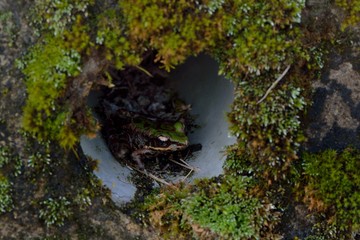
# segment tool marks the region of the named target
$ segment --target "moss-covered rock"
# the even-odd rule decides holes
[[[315,154],[306,153],[303,157],[303,174],[304,194],[303,199],[308,205],[310,209],[315,209],[321,212],[325,212],[329,220],[329,224],[334,225],[338,230],[350,233],[360,230],[360,224],[359,220],[360,212],[360,197],[359,193],[360,179],[360,173],[358,170],[360,167],[360,154],[359,150],[348,148],[341,152],[333,150],[327,150],[323,152]],[[345,234],[340,232],[340,235]]]
[[[7,53],[6,64],[0,66],[7,74],[1,81],[1,138],[1,147],[8,146],[17,161],[9,161],[7,152],[0,152],[0,168],[7,167],[1,178],[2,206],[8,212],[13,202],[13,211],[2,216],[7,224],[0,230],[9,235],[13,223],[20,219],[22,224],[28,226],[27,231],[42,232],[36,236],[56,235],[70,229],[69,235],[84,237],[102,237],[141,236],[141,229],[132,235],[124,228],[112,235],[113,230],[128,223],[116,214],[110,213],[106,195],[92,175],[84,156],[66,152],[63,148],[79,152],[76,148],[80,135],[90,133],[98,128],[86,105],[86,99],[90,91],[102,85],[111,86],[111,78],[107,71],[110,67],[120,69],[129,65],[138,67],[145,53],[153,50],[160,65],[169,71],[187,58],[204,52],[214,57],[220,65],[220,72],[235,84],[236,95],[229,118],[232,124],[231,130],[238,138],[237,144],[231,147],[225,167],[226,173],[224,177],[198,181],[195,185],[165,189],[148,200],[146,208],[155,226],[159,228],[164,237],[193,238],[276,239],[275,226],[278,222],[279,207],[274,211],[272,202],[281,202],[291,168],[303,139],[300,120],[309,98],[309,83],[323,64],[322,53],[323,40],[335,37],[338,25],[318,23],[315,15],[308,21],[301,22],[300,16],[305,1],[255,1],[251,0],[237,1],[208,0],[200,1],[122,1],[34,0],[28,15],[16,23],[30,18],[32,29],[23,30],[15,24],[3,27]],[[348,160],[356,167],[352,152],[347,155],[335,155],[342,160],[334,164],[334,158],[325,157],[328,161],[318,161],[311,155],[305,157],[304,179],[306,199],[314,203],[318,210],[324,211],[340,232],[358,230],[357,195],[352,195],[350,189],[356,189],[357,181],[346,181],[355,176],[351,169],[344,173],[339,170]],[[358,22],[358,1],[339,1],[335,2],[349,13],[344,26]],[[334,186],[338,179],[344,179],[340,198],[333,197]],[[22,71],[22,77],[13,66],[14,57],[18,57],[23,49],[27,49],[23,57],[18,59],[17,64]],[[15,14],[0,14],[0,24],[19,16]],[[50,230],[44,227],[32,228],[32,222],[49,224]],[[10,5],[14,10],[23,1],[14,1]],[[326,171],[332,172],[335,180],[325,175]],[[17,51],[10,52],[11,46],[18,46]],[[307,13],[314,2],[308,1]],[[29,195],[33,196],[29,202],[23,202]],[[52,228],[52,223],[65,226]],[[26,32],[32,41],[25,40]],[[20,131],[20,122],[25,132]],[[326,15],[331,10],[321,12]],[[13,236],[22,236],[23,232]]]
[[[151,224],[159,228],[163,237],[167,239],[187,239],[191,238],[204,239],[279,239],[280,235],[276,233],[276,226],[279,221],[280,214],[269,201],[266,197],[260,198],[256,197],[256,184],[248,177],[221,176],[216,178],[199,180],[194,185],[188,185],[172,186],[161,189],[160,193],[156,193],[148,198],[144,206],[148,213]]]

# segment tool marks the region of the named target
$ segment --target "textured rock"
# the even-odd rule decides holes
[[[320,81],[314,82],[313,86],[315,91],[314,96],[314,103],[309,112],[309,126],[307,130],[307,134],[309,138],[308,149],[311,151],[323,150],[329,148],[338,149],[342,149],[350,145],[355,147],[360,148],[360,74],[359,70],[360,68],[359,61],[351,56],[356,55],[356,49],[350,53],[343,53],[344,55],[333,53],[331,59],[329,68],[325,69],[325,73]]]
[[[63,228],[48,228],[38,219],[38,210],[34,204],[38,200],[43,197],[44,192],[40,192],[29,196],[29,192],[31,188],[40,188],[41,183],[36,184],[24,181],[24,176],[18,176],[16,180],[12,180],[16,189],[14,195],[24,196],[16,198],[14,209],[11,213],[0,214],[0,239],[26,239],[41,238],[52,236],[60,236],[61,239],[71,236],[71,239],[158,239],[157,235],[146,229],[136,224],[127,216],[120,212],[110,204],[105,204],[98,199],[94,200],[92,206],[70,221]],[[6,21],[0,21],[0,140],[0,147],[5,145],[15,147],[20,155],[24,153],[25,142],[20,132],[21,126],[21,112],[26,96],[26,91],[23,79],[21,74],[14,65],[15,59],[21,56],[26,48],[30,46],[34,39],[26,21],[25,15],[30,7],[31,1],[19,0],[0,0],[0,14],[8,14]],[[83,159],[72,159],[68,162],[79,164]],[[107,199],[104,197],[103,202]]]

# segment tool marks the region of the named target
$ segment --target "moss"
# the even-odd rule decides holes
[[[104,200],[109,198],[109,192],[102,187],[102,183],[92,172],[91,164],[84,159],[81,160],[81,166],[79,159],[74,160],[75,156],[68,155],[61,150],[63,149],[54,142],[37,142],[34,138],[25,135],[27,141],[25,147],[21,153],[22,159],[15,150],[9,147],[4,148],[0,148],[1,158],[5,158],[6,160],[0,169],[0,210],[10,211],[14,205],[15,215],[24,210],[29,211],[31,215],[32,221],[38,219],[53,232],[54,228],[62,225],[87,212],[99,196]]]
[[[119,68],[129,64],[137,64],[140,58],[129,47],[129,41],[124,38],[124,32],[117,14],[110,14],[110,11],[106,11],[107,14],[100,15],[96,18],[92,16],[96,22],[89,22],[88,9],[93,3],[92,1],[78,2],[58,1],[45,4],[41,1],[36,1],[32,11],[33,21],[35,25],[39,24],[38,29],[42,36],[23,58],[17,61],[17,65],[25,75],[27,91],[27,99],[23,112],[23,123],[24,129],[40,140],[57,140],[64,148],[72,148],[78,141],[81,134],[94,132],[98,126],[85,105],[85,99],[90,89],[84,95],[82,87],[97,79],[97,74],[91,71],[98,71],[91,68],[91,60],[88,68],[82,64],[97,53]],[[96,79],[83,79],[93,74]],[[89,23],[96,24],[98,28],[92,28]],[[106,61],[99,59],[99,62],[103,61],[103,65],[98,67],[102,69]],[[88,72],[83,72],[85,68]]]
[[[1,175],[1,171],[0,173],[0,214],[3,213],[11,211],[13,207],[13,200],[11,195],[12,187],[10,182],[5,176]]]
[[[6,173],[6,176],[14,176],[16,177],[22,173],[23,162],[22,161],[18,154],[14,154],[14,149],[6,145],[4,146],[0,146],[0,174],[2,169],[4,174]]]
[[[184,211],[188,220],[192,224],[198,224],[203,228],[207,228],[221,237],[228,239],[249,239],[254,238],[275,239],[277,235],[272,232],[279,219],[278,215],[275,211],[271,211],[272,206],[263,198],[261,202],[259,198],[251,195],[252,184],[250,178],[244,177],[225,177],[219,181],[207,180],[203,180],[197,184],[202,190],[186,199],[184,203]],[[266,233],[262,230],[267,229]]]
[[[76,21],[76,15],[79,14],[86,16],[89,14],[89,7],[93,5],[96,2],[93,0],[58,0],[57,1],[47,0],[43,1],[39,0],[35,0],[33,6],[30,10],[30,15],[32,22],[32,24],[36,26],[36,30],[39,35],[44,31],[49,32],[55,36],[59,36],[63,34],[64,30],[71,26],[74,21]]]
[[[299,54],[299,32],[296,27],[303,1],[260,1],[255,4],[251,1],[238,2],[234,1],[215,1],[193,2],[175,1],[171,2],[153,1],[121,1],[117,4],[109,6],[105,4],[95,12],[93,8],[95,1],[36,1],[32,10],[32,21],[41,35],[36,46],[31,49],[22,65],[23,72],[26,76],[28,97],[24,112],[24,128],[41,139],[52,139],[59,140],[63,146],[72,147],[83,132],[95,130],[93,124],[86,125],[74,116],[81,107],[69,111],[70,100],[83,102],[77,95],[82,89],[74,91],[70,85],[85,87],[82,77],[77,77],[83,64],[95,55],[99,56],[96,62],[101,62],[101,73],[85,73],[85,77],[104,73],[108,64],[121,68],[127,65],[138,65],[144,52],[150,50],[157,51],[157,58],[168,70],[181,63],[188,57],[204,52],[212,54],[220,63],[222,73],[235,81],[241,76],[254,72],[258,73],[270,69],[277,69],[285,64],[291,63],[294,56]],[[94,88],[97,80],[85,79],[89,81],[95,81]],[[75,125],[84,127],[80,129]]]
[[[158,51],[158,60],[162,62],[168,70],[182,62],[189,56],[205,51],[211,53],[219,60],[221,67],[221,72],[232,79],[240,76],[245,72],[261,71],[265,69],[276,68],[285,60],[290,61],[291,57],[296,51],[296,45],[297,31],[293,26],[295,22],[299,21],[299,14],[303,5],[303,1],[259,1],[255,3],[251,1],[210,1],[198,2],[174,1],[168,2],[151,0],[143,1],[120,1],[119,3],[122,8],[129,27],[129,36],[135,40]]]
[[[279,213],[274,210],[272,205],[264,198],[261,200],[251,193],[253,190],[254,185],[251,179],[247,177],[233,177],[225,176],[217,178],[199,180],[195,184],[190,186],[170,187],[161,189],[160,194],[154,195],[147,199],[145,207],[149,213],[151,224],[161,229],[161,233],[163,237],[172,239],[174,238],[187,239],[193,237],[201,239],[215,239],[219,238],[230,239],[275,239],[279,237],[275,232],[275,227],[279,219]]]
[[[112,62],[117,69],[121,69],[127,65],[139,65],[141,61],[141,57],[140,57],[144,50],[141,48],[137,48],[138,46],[132,41],[128,38],[127,33],[127,27],[124,18],[121,13],[119,7],[115,8],[107,9],[97,16],[98,23],[97,21],[96,43],[99,47],[104,53],[106,59]]]
[[[56,199],[50,198],[49,198],[45,200],[40,203],[41,207],[40,211],[39,212],[39,217],[44,220],[44,221],[47,226],[54,225],[60,226],[64,225],[65,220],[71,216],[72,214],[70,206],[69,207],[70,203],[65,197],[60,197]]]
[[[266,80],[271,76],[275,79],[274,73],[268,73],[268,75],[262,75],[248,81],[241,81],[236,89],[235,97],[231,113],[229,113],[229,119],[231,123],[231,130],[238,139],[239,143],[237,153],[228,158],[226,165],[227,170],[236,171],[247,171],[248,167],[252,165],[252,171],[260,178],[270,181],[276,181],[286,177],[285,173],[291,161],[297,158],[297,151],[301,143],[304,139],[300,127],[300,114],[304,110],[306,103],[300,88],[295,86],[290,83],[283,84],[272,91],[266,99],[259,104],[259,101],[270,86],[265,84]],[[247,164],[241,164],[242,153],[247,157],[250,164],[246,167]],[[240,161],[238,168],[234,161]]]
[[[348,148],[341,152],[333,150],[328,150],[315,154],[305,153],[303,157],[302,184],[303,193],[302,198],[309,208],[325,214],[328,224],[338,230],[337,236],[346,235],[354,231],[358,231],[360,228],[359,216],[360,196],[359,197],[360,176],[358,170],[360,166],[360,154],[359,150]],[[298,194],[302,192],[298,190]]]
[[[0,168],[1,168],[7,164],[11,161],[11,155],[10,150],[7,146],[3,146],[1,147],[0,148]]]
[[[68,50],[64,47],[61,39],[48,37],[44,42],[33,47],[28,54],[23,62],[18,61],[18,65],[27,76],[26,80],[27,92],[28,95],[24,109],[23,118],[23,125],[25,130],[33,134],[42,140],[55,139],[62,141],[64,136],[60,135],[63,130],[63,128],[67,126],[71,116],[66,107],[58,104],[59,98],[63,97],[67,82],[70,77],[76,77],[80,72],[80,56],[75,50]]]
[[[160,189],[160,192],[156,192],[152,195],[145,199],[145,203],[143,208],[148,214],[149,223],[160,231],[160,233],[164,238],[173,239],[175,238],[184,239],[191,237],[191,228],[188,223],[182,222],[183,212],[181,208],[181,200],[186,198],[190,194],[190,190],[189,186],[184,185],[180,184],[179,186],[171,186],[168,188],[164,188]]]
[[[341,25],[342,30],[352,25],[356,25],[356,24],[360,23],[360,5],[359,1],[355,0],[336,0],[335,3],[340,7],[347,13],[346,16],[346,17],[342,23],[342,27]]]
[[[14,14],[10,11],[0,11],[0,30],[5,37],[2,38],[7,42],[7,46],[10,47],[14,46],[16,39],[18,35],[18,29],[15,23],[14,22]],[[3,90],[2,93],[5,94],[3,93],[7,90]]]
[[[354,238],[359,230],[359,218],[360,214],[359,209],[360,199],[358,195],[359,189],[359,176],[358,172],[360,151],[350,147],[340,151],[330,149],[316,153],[303,153],[301,158],[292,164],[291,168],[292,176],[288,178],[293,187],[293,191],[296,202],[302,202],[306,204],[309,210],[308,217],[313,219],[313,225],[311,233],[306,239],[326,239],[333,240],[338,239],[342,240]]]
[[[120,69],[128,65],[139,65],[145,52],[156,51],[156,59],[167,71],[180,64],[189,57],[204,52],[213,56],[220,65],[220,73],[229,78],[236,86],[235,98],[229,118],[232,132],[238,137],[238,143],[230,148],[225,167],[227,176],[220,179],[203,180],[194,185],[177,188],[162,189],[160,195],[152,197],[146,205],[154,225],[159,227],[165,237],[186,238],[190,236],[204,237],[208,236],[228,238],[257,238],[270,239],[276,235],[272,232],[278,216],[271,217],[272,212],[268,209],[271,205],[265,195],[270,184],[278,188],[279,179],[286,179],[292,163],[296,159],[299,146],[304,140],[301,130],[300,118],[308,102],[309,82],[313,77],[312,73],[320,69],[323,64],[322,51],[318,43],[306,42],[299,27],[300,13],[305,1],[267,1],[263,0],[225,1],[220,0],[186,1],[124,0],[110,5],[93,1],[36,1],[32,10],[33,22],[39,34],[38,41],[18,63],[24,74],[27,88],[27,99],[23,115],[23,127],[39,140],[59,142],[62,147],[71,148],[78,142],[80,135],[94,131],[97,125],[84,103],[88,93],[103,83],[108,67]],[[31,153],[34,165],[32,171],[59,174],[51,170],[59,159],[45,151],[38,156],[36,152]],[[73,194],[58,194],[55,198],[62,196],[74,200],[73,204],[82,209],[90,206],[90,199],[94,194],[89,186],[79,186],[79,190]],[[288,65],[292,66],[290,72],[262,102],[257,103],[275,80]],[[341,0],[336,2],[352,13],[351,23],[357,19],[356,1],[350,1],[355,8],[347,8]],[[352,222],[347,214],[343,213],[337,221]],[[49,164],[46,159],[56,159]],[[97,67],[89,67],[93,61]],[[314,195],[312,199],[325,197]],[[109,85],[111,80],[105,78]]]

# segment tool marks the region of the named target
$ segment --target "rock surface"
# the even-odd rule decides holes
[[[340,32],[340,24],[345,14],[329,0],[308,0],[302,15],[302,23],[313,38],[310,40],[316,41],[322,38],[327,39],[336,39],[337,44],[332,45],[332,49],[327,49],[328,55],[324,51],[325,64],[322,70],[320,79],[312,82],[313,92],[313,104],[308,108],[304,123],[304,128],[305,134],[308,140],[303,147],[304,151],[316,152],[331,148],[332,149],[341,150],[349,146],[360,148],[360,27],[353,27],[345,32]],[[281,227],[285,233],[284,240],[292,240],[296,237],[303,239],[310,235],[312,230],[311,228],[316,221],[310,211],[302,203],[292,202],[288,207],[284,214]]]
[[[328,148],[341,150],[349,146],[360,148],[360,62],[359,58],[360,54],[359,43],[359,39],[352,45],[342,50],[336,49],[330,54],[329,63],[324,70],[321,79],[313,83],[314,91],[314,102],[309,111],[309,125],[306,132],[309,139],[307,147],[309,151],[315,152],[321,150],[328,149]]]
[[[12,180],[15,188],[14,197],[15,205],[14,210],[8,213],[0,213],[0,239],[42,239],[48,237],[58,237],[61,239],[71,236],[71,239],[158,239],[157,235],[149,230],[145,230],[121,212],[111,204],[107,203],[107,197],[93,199],[91,207],[77,215],[62,227],[58,228],[47,228],[44,223],[39,220],[37,205],[34,203],[44,197],[44,191],[40,191],[42,183],[33,183],[24,181],[25,177],[21,175]],[[25,49],[29,47],[34,40],[31,29],[28,26],[27,20],[25,16],[31,5],[31,1],[21,0],[0,0],[0,147],[9,146],[16,149],[17,153],[22,156],[25,146],[25,142],[21,132],[21,110],[25,100],[26,94],[24,83],[21,73],[15,68],[14,63],[16,59],[22,55]],[[66,162],[74,162],[73,166],[69,168],[61,166],[68,169],[75,167],[74,172],[82,160],[74,158]],[[28,159],[21,159],[25,162]],[[67,187],[71,187],[70,183]]]
[[[359,29],[355,29],[358,37],[353,39],[353,44],[343,49],[333,49],[328,63],[324,69],[321,80],[314,82],[314,105],[309,109],[308,118],[308,127],[306,131],[309,140],[306,148],[311,151],[319,151],[327,148],[342,149],[349,145],[360,147],[360,56]],[[19,131],[21,110],[26,95],[24,85],[19,72],[13,68],[14,60],[22,54],[23,49],[27,48],[33,40],[31,32],[27,26],[23,13],[29,8],[29,1],[21,0],[0,0],[0,13],[11,13],[11,24],[0,23],[0,120],[6,120],[6,129],[0,128],[0,146],[8,143],[17,148],[20,153],[24,144],[21,140]],[[74,233],[74,238],[81,238],[76,233],[80,222],[89,224],[81,226],[90,229],[92,233],[99,232],[105,239],[157,239],[156,235],[136,225],[126,216],[115,209],[104,208],[102,204],[98,203],[93,205],[91,209],[77,217],[78,223],[71,224],[59,230],[60,234],[63,230]],[[33,206],[25,207],[27,198],[23,202],[19,202],[17,211],[13,213],[0,215],[0,238],[9,239],[20,239],[46,236],[53,233],[37,220],[37,216],[32,214]],[[321,36],[325,31],[330,35],[335,35],[336,27],[340,22],[335,19],[336,12],[326,7],[331,2],[326,0],[318,1],[309,1],[306,2],[308,7],[304,14],[304,24],[310,25],[309,30]],[[291,239],[295,236],[299,236],[308,231],[309,226],[306,220],[306,209],[295,205],[294,214],[290,214],[287,224],[291,227],[285,239]],[[86,239],[97,239],[95,233],[92,237],[87,235]]]

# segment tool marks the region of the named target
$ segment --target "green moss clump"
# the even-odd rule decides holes
[[[11,184],[7,178],[0,174],[0,213],[4,213],[12,210],[13,206],[13,201],[11,195]]]
[[[41,208],[39,212],[39,217],[44,220],[45,224],[48,226],[52,225],[63,226],[66,219],[67,219],[72,215],[70,203],[65,197],[60,197],[56,199],[50,198],[49,198],[41,202]]]
[[[0,168],[4,167],[7,164],[11,161],[11,155],[10,151],[8,147],[0,147]]]
[[[251,195],[252,184],[250,178],[246,177],[225,177],[219,181],[207,180],[203,180],[197,184],[202,190],[188,198],[184,203],[184,211],[189,221],[193,224],[198,224],[203,228],[207,228],[221,237],[227,239],[255,239],[259,238],[268,239],[276,239],[277,235],[273,233],[275,227],[279,220],[279,213],[270,210],[273,206],[267,202],[265,197],[261,202],[260,199]],[[266,227],[266,233],[263,231]]]
[[[19,61],[18,65],[26,76],[26,83],[28,95],[24,109],[23,118],[23,125],[24,129],[42,140],[55,139],[63,143],[64,147],[73,145],[76,139],[71,140],[71,130],[64,134],[63,131],[70,125],[71,117],[68,106],[64,105],[59,105],[59,99],[64,96],[65,89],[70,78],[76,77],[81,72],[80,65],[81,57],[75,50],[69,50],[64,47],[61,39],[49,37],[41,44],[35,45],[30,51],[23,61]]]
[[[148,215],[149,223],[153,226],[158,229],[162,237],[166,239],[187,239],[192,237],[191,226],[187,222],[182,220],[183,218],[182,200],[186,198],[190,194],[191,188],[189,185],[181,184],[177,186],[172,186],[161,188],[159,192],[155,192],[151,195],[146,198],[144,205],[140,208],[142,208],[146,211]]]
[[[236,78],[247,72],[259,72],[266,69],[276,69],[284,62],[291,62],[292,57],[297,50],[298,31],[294,26],[300,19],[300,12],[304,1],[259,1],[255,2],[251,0],[241,1],[175,1],[138,0],[136,1],[118,1],[128,25],[129,35],[133,40],[158,51],[157,60],[161,61],[168,70],[182,62],[189,56],[195,55],[201,52],[207,52],[213,55],[219,61],[222,73],[232,79]]]
[[[341,152],[333,150],[328,150],[315,154],[306,153],[303,157],[303,171],[304,197],[303,195],[304,202],[308,204],[309,208],[325,213],[329,223],[344,233],[360,230],[360,170],[360,151],[349,148]]]
[[[217,238],[226,239],[277,239],[278,235],[274,233],[276,224],[279,222],[279,213],[273,210],[273,206],[264,198],[261,200],[251,193],[254,189],[254,185],[251,179],[247,177],[225,177],[200,180],[193,185],[179,188],[170,187],[161,189],[160,194],[149,197],[145,206],[149,213],[150,217],[150,223],[161,229],[163,236],[170,239],[180,237],[180,239],[187,239],[193,237],[203,239],[213,239]]]
[[[18,31],[19,31],[15,23],[14,24],[14,19],[15,17],[12,11],[4,11],[0,10],[0,30],[2,33],[3,37],[3,41],[7,41],[7,46],[9,47],[13,47],[15,43],[16,39],[18,35]],[[2,94],[4,94],[6,91],[7,90],[2,90]]]
[[[344,9],[347,14],[347,16],[342,24],[341,28],[343,30],[349,26],[358,24],[359,22],[360,24],[360,2],[357,0],[336,0],[335,3],[340,7]]]
[[[1,169],[5,175],[6,173],[8,177],[12,175],[16,177],[20,175],[22,172],[22,167],[23,163],[19,155],[14,153],[14,149],[8,146],[0,146],[0,175],[1,173]]]
[[[95,199],[101,198],[108,200],[109,194],[108,190],[103,188],[103,184],[94,174],[90,163],[82,158],[80,163],[78,156],[65,153],[61,147],[54,142],[38,142],[30,136],[28,136],[25,149],[23,153],[26,158],[23,174],[19,177],[14,178],[14,200],[25,204],[25,206],[33,209],[32,215],[35,219],[39,218],[47,227],[52,227],[53,231],[56,227],[63,226],[68,220],[78,220],[80,215],[85,214],[90,207],[98,203]],[[26,202],[23,198],[26,196],[31,196]],[[24,190],[24,184],[31,186]]]
[[[36,26],[36,31],[39,36],[43,31],[48,32],[55,36],[61,36],[66,28],[67,29],[76,19],[76,15],[81,13],[84,17],[89,15],[89,8],[96,2],[93,0],[55,0],[57,1],[49,0],[34,0],[34,7],[30,9],[30,13],[32,24]]]
[[[326,240],[325,237],[322,236],[312,235],[307,237],[306,236],[305,240]]]
[[[229,119],[231,123],[231,130],[239,140],[239,148],[236,153],[237,157],[229,157],[225,166],[228,171],[240,171],[246,174],[250,165],[256,175],[261,179],[265,179],[269,181],[277,180],[287,177],[284,175],[291,161],[297,158],[297,151],[304,138],[300,130],[300,115],[306,104],[305,100],[301,92],[301,88],[297,87],[292,84],[283,84],[272,91],[266,99],[260,103],[258,103],[267,90],[269,86],[264,84],[271,75],[275,79],[276,74],[262,75],[248,81],[244,81],[240,82],[237,88],[231,113],[229,113]],[[246,156],[242,164],[240,159],[243,154]],[[233,163],[233,161],[240,161],[239,163]]]
[[[140,64],[141,60],[141,55],[144,51],[144,49],[136,45],[135,41],[131,41],[127,35],[127,28],[124,18],[120,12],[120,9],[112,8],[113,9],[108,9],[102,13],[97,17],[98,23],[97,21],[96,43],[104,54],[106,59],[111,62],[116,68],[121,69],[126,65],[131,65],[135,66]]]

